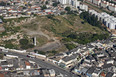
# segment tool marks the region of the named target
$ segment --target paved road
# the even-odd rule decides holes
[[[33,61],[39,64],[41,67],[46,68],[50,68],[55,70],[57,72],[55,73],[62,74],[63,74],[63,77],[80,77],[76,75],[71,73],[72,72],[69,72],[59,67],[49,63],[40,59],[34,58],[36,59],[33,59],[26,57],[26,55],[14,52],[8,52],[7,54],[11,55],[15,55],[20,57],[21,58],[22,58]]]

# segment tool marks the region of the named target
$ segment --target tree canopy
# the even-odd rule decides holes
[[[60,3],[58,2],[54,2],[53,5],[55,7]]]
[[[71,11],[71,8],[70,7],[66,7],[65,9],[67,12]]]
[[[26,45],[30,42],[26,39],[22,39],[19,41],[21,45]]]
[[[47,9],[46,5],[44,5],[42,6],[41,7],[42,10]]]
[[[87,12],[83,12],[80,14],[80,18],[84,19],[85,22],[87,22],[93,26],[99,27],[100,29],[104,29],[104,27],[102,27],[102,23],[99,21],[98,20],[97,16],[96,18],[95,15],[92,15]]]

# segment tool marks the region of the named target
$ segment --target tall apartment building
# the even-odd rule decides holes
[[[111,3],[108,7],[109,10],[112,11],[116,12],[116,5],[112,4]]]

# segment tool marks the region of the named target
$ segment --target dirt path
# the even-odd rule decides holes
[[[32,31],[28,29],[22,29],[26,32],[28,32],[26,34],[31,36],[35,36],[38,35],[45,36],[49,41],[51,38],[49,36],[41,31]]]
[[[29,29],[23,28],[23,31],[28,35],[33,37],[34,36],[40,35],[45,37],[49,40],[54,40],[51,42],[49,42],[40,47],[38,46],[34,47],[33,50],[36,49],[43,51],[55,50],[56,49],[60,47],[61,47],[61,42],[53,36],[53,34],[49,32],[47,33],[41,30],[42,24],[41,26],[40,22],[36,22],[37,25],[38,23],[38,28],[37,26],[38,29],[34,31],[35,30],[31,30]],[[30,22],[31,22],[31,21],[30,20]],[[48,35],[49,34],[51,35]]]

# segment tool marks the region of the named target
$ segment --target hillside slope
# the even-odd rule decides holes
[[[60,45],[56,45],[57,46],[53,48],[54,50],[56,49],[60,49],[60,51],[64,51],[66,48],[64,44],[71,44],[72,46],[72,42],[77,42],[73,40],[66,42],[68,41],[63,41],[61,40],[68,37],[65,36],[71,35],[73,33],[79,34],[80,33],[97,34],[99,35],[102,34],[106,33],[108,32],[104,31],[97,27],[91,25],[87,23],[81,19],[80,18],[79,16],[75,15],[64,15],[62,16],[39,16],[35,18],[37,19],[35,19],[30,22],[28,22],[22,25],[22,29],[24,33],[30,36],[36,36],[38,41],[38,46],[36,47],[40,47],[39,49],[45,48],[47,52],[47,48],[48,49],[50,50],[50,48],[48,47],[51,47],[51,50],[52,50],[52,46],[54,46],[55,44],[53,43],[54,45],[51,46],[48,46],[48,45],[52,44],[52,42],[54,42],[58,44]],[[74,47],[76,46],[75,44]],[[91,38],[90,36],[89,38]],[[61,46],[62,45],[64,46]]]

